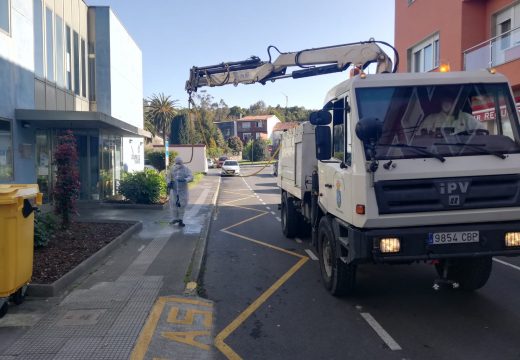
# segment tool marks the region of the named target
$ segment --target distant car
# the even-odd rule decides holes
[[[240,175],[240,168],[239,163],[235,160],[225,160],[222,165],[222,166],[221,176],[229,176]]]
[[[225,156],[221,156],[218,160],[217,164],[217,168],[221,168],[223,164],[223,163],[229,158]]]
[[[214,159],[208,158],[207,161],[208,168],[214,168],[215,166],[215,162],[212,160]]]

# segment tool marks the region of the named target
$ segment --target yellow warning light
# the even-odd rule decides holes
[[[450,72],[450,67],[449,63],[442,63],[439,67],[439,72]]]
[[[488,70],[490,74],[496,74],[496,69],[494,68],[489,68]]]

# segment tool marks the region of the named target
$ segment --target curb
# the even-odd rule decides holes
[[[141,221],[135,223],[112,241],[99,250],[63,276],[51,284],[29,284],[27,290],[27,295],[34,297],[53,297],[58,295],[66,289],[70,285],[85,274],[92,270],[93,267],[100,262],[119,245],[141,230],[143,226]],[[106,223],[116,223],[129,222],[123,220],[102,220]]]
[[[197,291],[197,287],[199,282],[199,278],[201,273],[202,265],[204,262],[206,253],[207,241],[213,218],[220,189],[221,179],[219,176],[218,184],[210,206],[211,208],[209,212],[209,218],[203,232],[197,241],[197,243],[193,252],[192,258],[187,270],[187,281],[184,294],[189,295],[198,296]]]

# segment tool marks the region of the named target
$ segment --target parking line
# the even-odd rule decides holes
[[[305,251],[309,256],[312,260],[317,261],[318,259],[314,253],[309,249],[305,249]]]
[[[372,316],[370,313],[361,313],[361,315],[373,329],[377,334],[387,345],[390,349],[394,351],[403,349],[400,346],[390,335]]]
[[[275,215],[277,214],[273,211],[271,211],[272,216],[273,215]]]
[[[295,238],[295,241],[300,244],[304,242],[299,238]]]
[[[497,262],[504,265],[512,268],[516,270],[520,271],[520,267],[509,263],[495,258],[493,258],[493,261]]]
[[[268,210],[270,210],[272,209],[268,206],[266,206],[267,211]]]

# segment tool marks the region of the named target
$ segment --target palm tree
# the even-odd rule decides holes
[[[172,120],[177,113],[177,106],[178,100],[173,100],[169,97],[161,93],[157,95],[155,93],[151,98],[147,99],[148,104],[145,109],[145,118],[152,124],[154,129],[153,133],[162,135],[164,145],[168,136]]]

